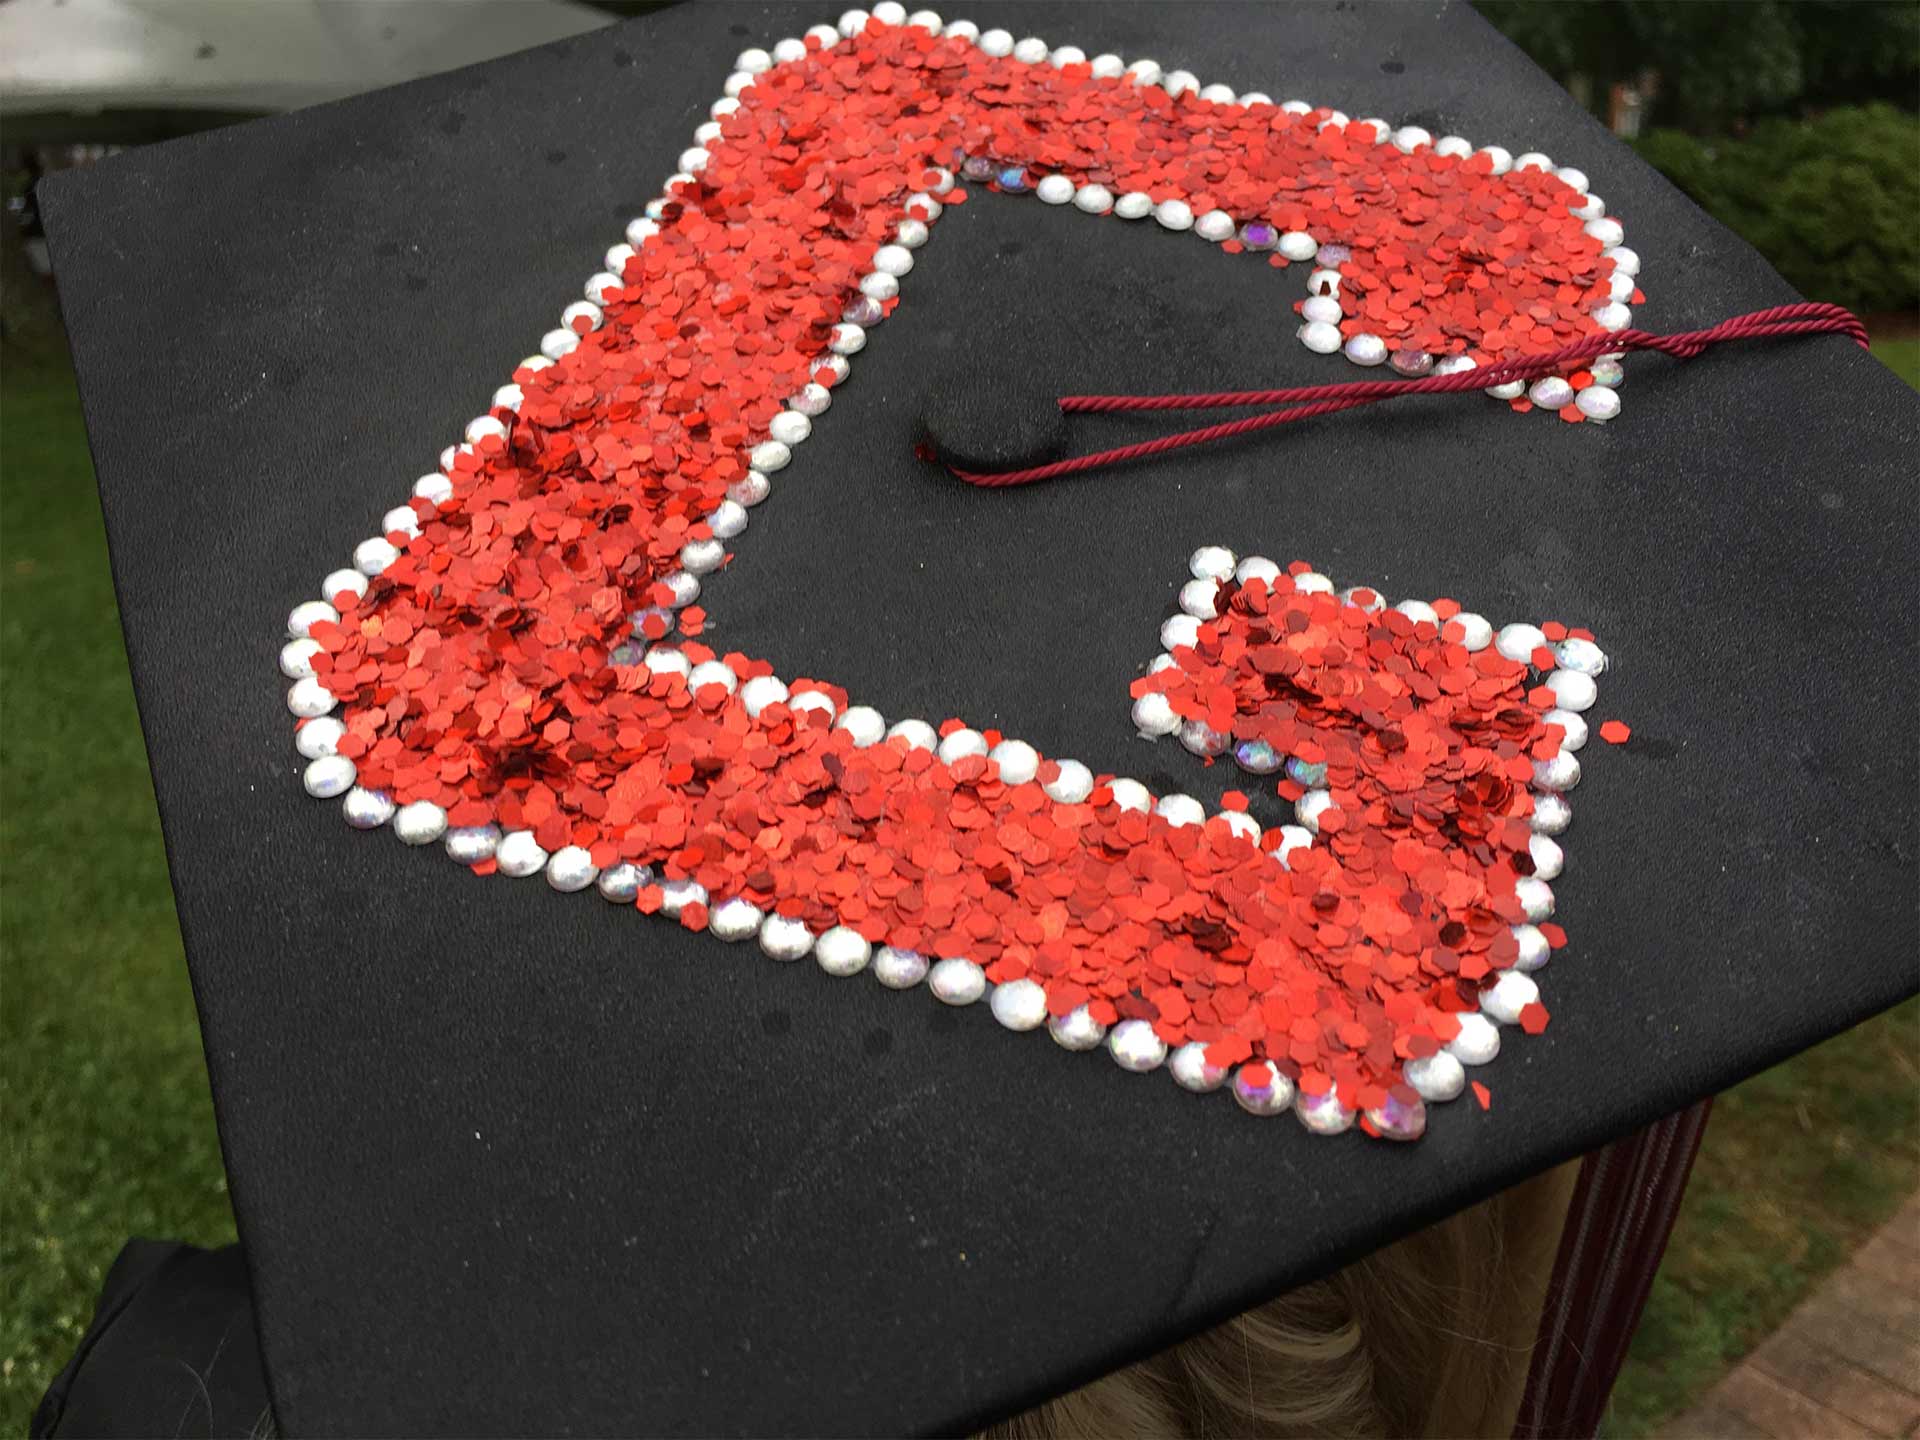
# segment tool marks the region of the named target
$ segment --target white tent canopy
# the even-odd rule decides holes
[[[606,25],[610,17],[572,0],[12,0],[0,5],[0,115],[94,112],[121,109],[282,111],[474,63]]]

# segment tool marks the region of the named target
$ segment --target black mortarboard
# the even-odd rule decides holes
[[[45,186],[49,228],[112,542],[114,567],[276,1412],[288,1432],[952,1431],[1005,1415],[1195,1331],[1833,1035],[1914,990],[1914,396],[1842,335],[1628,360],[1627,411],[1610,425],[1513,412],[1480,395],[1431,397],[994,491],[957,482],[925,457],[979,467],[1153,438],[1179,416],[1051,418],[1054,397],[1319,385],[1360,373],[1296,344],[1306,273],[1365,237],[1338,319],[1368,318],[1408,374],[1455,350],[1550,348],[1592,330],[1580,317],[1614,303],[1659,331],[1794,300],[1748,247],[1693,209],[1466,8],[1055,5],[974,7],[980,28],[1333,107],[1331,192],[1286,177],[1322,108],[1182,151],[1146,111],[1086,99],[1131,80],[1072,70],[1077,88],[1029,126],[1033,88],[948,48],[842,43],[746,181],[724,158],[624,284],[646,353],[618,361],[603,336],[494,396],[681,161],[741,53],[833,20],[804,6],[727,5],[669,11],[470,70],[127,155]],[[416,851],[302,793],[346,783],[292,746],[287,613],[339,566],[398,569],[337,624],[319,621],[360,775],[443,807],[469,830],[505,797],[527,835],[480,868],[522,868],[535,850],[733,877],[783,919],[913,935],[934,953],[994,956],[1010,1021],[1020,975],[1142,1022],[1122,1054],[1153,1060],[1155,1025],[1255,1080],[1375,1086],[1367,1122],[1391,1131],[1412,1107],[1404,1060],[1434,1051],[1434,1016],[1520,972],[1551,851],[1514,832],[1540,698],[1578,708],[1588,627],[1608,656],[1554,920],[1572,938],[1512,1010],[1507,1044],[1416,1144],[1319,1138],[994,1022],[817,966],[771,963],[710,933],[757,918],[715,893],[688,913],[686,890],[645,885],[683,924],[536,883],[472,877],[442,856],[430,809],[390,817],[361,794],[360,819],[432,841]],[[1251,794],[1264,826],[1294,798],[1375,784],[1372,803],[1343,817],[1400,827],[1260,935],[1221,917],[1248,898],[1246,856],[1099,805],[1035,801],[1022,821],[963,737],[905,799],[838,741],[792,761],[804,698],[757,687],[771,724],[715,723],[606,628],[670,597],[650,581],[771,429],[741,384],[858,306],[848,260],[875,205],[903,206],[900,166],[809,172],[816,149],[918,108],[979,147],[909,156],[914,185],[951,197],[915,263],[722,573],[709,576],[714,652],[824,678],[887,718],[963,718],[1158,793]],[[1416,607],[1330,638],[1315,579],[1242,570],[1230,626],[1164,625],[1190,574],[1236,569],[1207,545],[1541,626],[1473,650],[1471,627]],[[1150,693],[1241,743],[1346,719],[1289,774],[1206,767],[1127,708]],[[448,457],[456,490],[496,483],[483,532],[392,509],[475,415],[477,455]],[[1460,193],[1449,136],[1580,166]],[[1194,234],[1094,216],[1151,164],[1164,200],[1184,185]],[[1506,893],[1395,949],[1459,878],[1511,865]],[[1472,692],[1476,759],[1406,721],[1434,697]],[[1290,666],[1358,676],[1346,706],[1274,708]],[[1338,1017],[1286,978],[1342,946]],[[784,786],[710,802],[747,750]],[[1253,176],[1283,176],[1261,218],[1226,211]],[[1072,204],[1006,196],[1079,166]],[[763,863],[690,826],[692,814],[764,848]],[[1532,396],[1570,418],[1611,415],[1568,392]],[[1374,152],[1359,145],[1362,117],[1406,125]],[[1136,686],[1164,642],[1181,678]],[[1490,657],[1518,645],[1521,698]]]

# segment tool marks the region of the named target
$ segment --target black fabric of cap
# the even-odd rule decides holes
[[[1217,542],[1407,596],[1449,595],[1491,617],[1588,624],[1614,659],[1592,716],[1628,719],[1631,745],[1589,745],[1557,896],[1571,942],[1540,977],[1555,1023],[1483,1070],[1494,1104],[1444,1106],[1417,1145],[1328,1140],[997,1026],[988,1014],[786,965],[533,881],[480,880],[304,797],[276,660],[284,620],[486,403],[671,170],[739,52],[835,18],[812,5],[675,9],[486,66],[129,154],[47,182],[44,196],[275,1408],[286,1432],[960,1432],[1090,1379],[1779,1060],[1915,990],[1915,396],[1846,339],[1723,347],[1693,362],[1632,358],[1617,422],[1574,427],[1473,396],[1399,402],[1076,480],[999,493],[962,486],[913,454],[955,355],[999,377],[980,397],[1312,384],[1356,374],[1294,340],[1300,272],[1236,262],[1192,238],[983,192],[947,212],[850,378],[709,589],[710,642],[837,682],[890,717],[958,715],[1154,786],[1215,798],[1235,777],[1134,737],[1126,705],[1195,546]],[[1678,330],[1797,297],[1750,249],[1699,213],[1464,6],[978,5],[969,18],[1222,81],[1547,154],[1585,169],[1645,262],[1636,324]],[[1074,451],[1179,429],[1167,416],[1070,422]]]

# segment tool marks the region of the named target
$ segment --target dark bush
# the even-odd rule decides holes
[[[1920,308],[1920,118],[1883,104],[1830,110],[1813,119],[1764,119],[1745,137],[1705,139],[1674,130],[1653,129],[1636,142],[1639,153],[1710,213],[1748,241],[1808,298],[1840,304],[1863,313]]]

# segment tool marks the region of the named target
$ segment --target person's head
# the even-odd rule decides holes
[[[1540,1176],[1172,1347],[982,1432],[986,1440],[1155,1440],[1176,1436],[1506,1436],[1511,1431],[1577,1165],[1568,1165]]]

